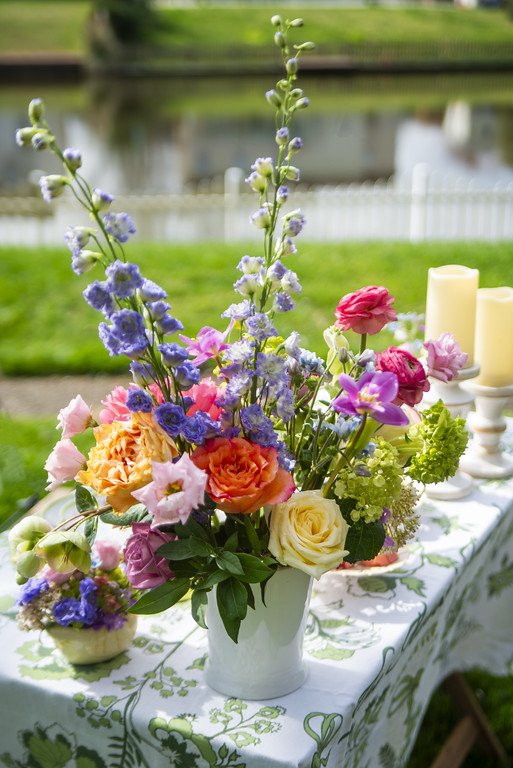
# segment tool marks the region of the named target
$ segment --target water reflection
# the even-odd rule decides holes
[[[477,175],[485,182],[510,178],[513,154],[513,79],[505,74],[473,77],[418,78],[303,78],[304,90],[312,97],[313,109],[298,114],[295,129],[304,139],[306,145],[301,157],[303,180],[308,184],[337,184],[408,175],[415,164],[422,161],[452,174]],[[84,172],[103,186],[124,194],[178,193],[207,179],[221,178],[226,168],[234,165],[247,170],[256,155],[270,154],[274,148],[270,125],[270,111],[262,96],[269,82],[257,78],[229,79],[93,81],[83,86],[79,96],[67,87],[53,89],[47,100],[49,115],[62,143],[83,148],[85,159]],[[14,150],[12,137],[16,128],[25,123],[26,89],[2,88],[0,92],[0,185],[3,193],[23,188],[36,158],[43,172],[54,167],[47,156]]]

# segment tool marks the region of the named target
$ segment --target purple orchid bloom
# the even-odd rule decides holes
[[[338,396],[332,403],[334,410],[345,415],[352,416],[364,414],[369,414],[372,418],[381,423],[399,426],[407,425],[409,421],[407,416],[398,405],[394,405],[392,401],[396,398],[398,390],[398,379],[394,373],[367,371],[356,381],[347,374],[340,374],[338,381],[345,393]]]
[[[230,327],[223,333],[209,326],[205,326],[199,330],[195,340],[183,335],[178,336],[187,346],[187,350],[194,359],[194,365],[199,366],[207,360],[213,357],[217,357],[220,352],[227,348],[228,345],[224,343]]]

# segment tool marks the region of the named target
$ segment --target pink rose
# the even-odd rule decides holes
[[[62,428],[62,438],[69,438],[83,432],[86,428],[95,424],[91,410],[81,396],[77,395],[67,406],[59,411],[57,428]]]
[[[126,575],[132,587],[139,589],[149,589],[160,585],[174,578],[174,574],[170,569],[166,559],[155,554],[158,549],[165,543],[175,540],[177,536],[165,534],[158,529],[152,529],[149,523],[133,523],[132,528],[132,534],[125,544],[124,555],[126,566]]]
[[[152,482],[139,489],[132,492],[132,496],[145,505],[153,517],[152,527],[165,524],[185,523],[192,511],[200,506],[204,501],[205,488],[207,480],[207,473],[196,467],[187,454],[183,454],[175,464],[171,461],[162,463],[152,462]]]
[[[49,491],[53,490],[61,484],[65,482],[73,479],[86,463],[86,459],[70,439],[66,438],[57,442],[47,460],[44,466],[48,473],[48,484],[45,489]]]
[[[94,550],[99,562],[98,563],[99,568],[106,571],[112,571],[119,565],[120,559],[120,555],[119,546],[114,542],[106,540],[96,540],[94,544]]]
[[[340,301],[335,311],[336,319],[335,325],[343,331],[350,330],[360,334],[376,334],[389,322],[396,319],[396,312],[392,307],[394,300],[385,287],[373,286],[367,286],[344,296]]]
[[[394,373],[397,377],[399,384],[398,394],[394,402],[399,405],[404,403],[412,407],[422,401],[423,393],[429,391],[430,385],[425,371],[419,360],[407,351],[400,348],[391,347],[377,356],[376,366],[377,370]]]
[[[190,397],[194,400],[194,404],[187,410],[187,416],[191,416],[200,411],[209,415],[213,420],[217,420],[222,412],[222,409],[215,404],[217,399],[225,388],[222,384],[219,389],[212,379],[206,378],[198,384],[194,385],[184,394]]]
[[[39,578],[43,578],[53,586],[58,586],[67,582],[72,575],[80,573],[79,571],[75,571],[71,573],[63,573],[53,570],[49,565],[45,565],[41,570],[38,575]]]
[[[125,387],[117,386],[101,402],[105,407],[101,411],[99,417],[100,424],[110,424],[114,421],[126,421],[130,419],[132,415],[126,405],[129,392]]]
[[[468,354],[462,351],[458,343],[452,333],[444,333],[435,341],[429,340],[424,343],[424,347],[427,351],[427,358],[426,362],[429,376],[445,382],[452,380],[468,360]]]

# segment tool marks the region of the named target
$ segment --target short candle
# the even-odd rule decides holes
[[[476,328],[475,355],[480,364],[481,371],[475,382],[483,386],[497,387],[513,385],[513,287],[480,288],[477,293]]]
[[[467,366],[473,365],[476,307],[476,300],[479,278],[479,271],[462,265],[448,265],[428,269],[428,283],[426,305],[426,318],[425,339],[437,339],[442,334],[447,332],[453,334],[461,349],[468,354]]]

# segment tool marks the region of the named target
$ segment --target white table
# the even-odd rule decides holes
[[[162,615],[141,618],[134,647],[110,662],[89,668],[70,667],[57,653],[45,633],[22,633],[14,624],[12,606],[17,590],[4,548],[0,584],[0,765],[21,768],[39,765],[54,768],[170,768],[321,768],[398,768],[406,763],[434,688],[452,671],[481,667],[495,674],[513,673],[513,481],[482,483],[471,496],[455,502],[422,502],[422,523],[417,540],[394,567],[363,572],[333,572],[322,577],[314,594],[305,642],[309,679],[299,691],[265,703],[226,699],[204,685],[202,674],[206,651],[206,633],[193,623],[187,602]]]

